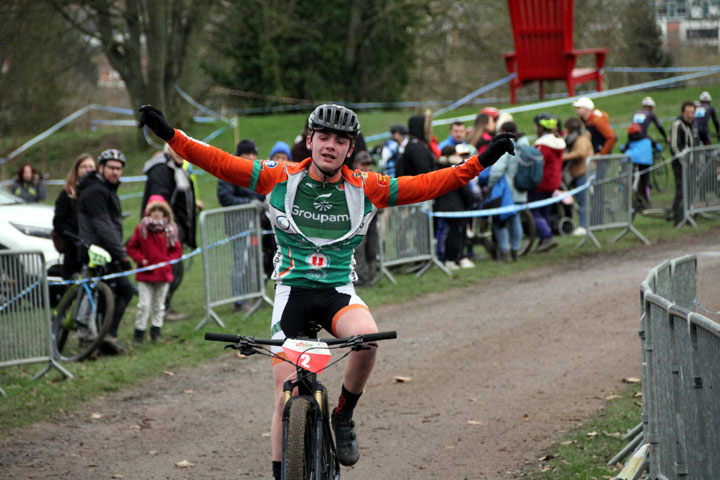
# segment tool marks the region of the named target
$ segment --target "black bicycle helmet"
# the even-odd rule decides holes
[[[354,139],[360,131],[360,126],[356,113],[345,107],[334,104],[324,104],[317,107],[311,114],[308,119],[308,126],[309,130],[314,131],[325,130],[345,134]]]
[[[124,154],[120,150],[116,149],[106,149],[101,152],[98,157],[97,162],[99,164],[103,164],[110,160],[120,161],[124,167],[126,163],[126,158]]]

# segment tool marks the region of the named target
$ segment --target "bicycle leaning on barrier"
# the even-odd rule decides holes
[[[96,278],[108,274],[111,266],[111,256],[107,251],[96,245],[91,245],[78,236],[67,234],[87,249],[89,261],[84,264],[80,273],[75,275],[71,284],[60,300],[52,315],[51,324],[52,343],[55,357],[64,361],[81,361],[91,356],[102,343],[111,326],[114,309],[114,295],[109,285]]]
[[[331,428],[327,389],[317,377],[325,368],[335,365],[348,356],[350,352],[370,349],[369,342],[397,338],[394,331],[339,338],[316,340],[320,325],[310,321],[307,334],[294,339],[258,339],[251,337],[214,333],[205,333],[205,340],[231,343],[224,348],[234,349],[245,355],[259,354],[269,356],[294,365],[296,372],[294,379],[287,379],[283,384],[284,406],[282,421],[282,480],[334,480],[340,478],[340,465],[336,452],[336,447]],[[338,359],[330,363],[330,349],[349,349]],[[265,346],[282,346],[286,355],[282,356],[273,353]]]

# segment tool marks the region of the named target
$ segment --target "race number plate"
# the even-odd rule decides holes
[[[331,358],[331,354],[326,343],[312,340],[303,340],[287,339],[282,346],[284,352],[289,360],[307,370],[318,374],[322,372],[329,362]]]

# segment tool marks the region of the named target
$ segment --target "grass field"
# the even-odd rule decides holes
[[[130,347],[129,355],[65,366],[77,377],[74,381],[63,381],[55,371],[34,382],[31,378],[40,368],[37,364],[0,369],[0,385],[9,397],[0,399],[0,432],[48,418],[59,412],[77,409],[93,398],[128,388],[169,371],[197,365],[224,353],[217,345],[208,345],[193,328],[205,316],[201,258],[196,256],[175,299],[175,309],[190,314],[191,319],[181,322],[167,323],[164,329],[165,343],[155,346]],[[397,286],[385,280],[372,288],[362,288],[358,291],[369,306],[401,302],[440,289],[468,286],[483,279],[506,275],[597,253],[596,248],[589,243],[575,250],[576,238],[559,237],[560,247],[544,255],[531,255],[512,265],[481,260],[481,268],[459,271],[451,278],[434,268],[418,279],[409,275],[397,275]],[[633,427],[638,421],[639,411],[632,397],[634,389],[630,388],[617,400],[610,401],[603,414],[576,432],[567,446],[559,443],[548,466],[547,478],[559,479],[582,478],[602,478],[612,472],[603,468],[604,462],[623,445],[612,435],[585,436],[588,431],[613,433]],[[62,132],[52,137],[42,149],[31,150],[22,161],[40,161],[43,156],[53,178],[60,178],[76,154],[85,150],[96,152],[105,147],[122,147],[129,159],[126,175],[139,174],[153,150],[137,147],[134,133],[126,129],[100,132]],[[256,139],[262,156],[266,155],[276,140],[292,141],[303,125],[305,113],[269,116],[249,117],[240,121],[240,137]],[[677,237],[691,237],[695,232],[718,228],[717,221],[700,219],[698,229],[675,230],[663,219],[638,216],[633,223],[654,245]],[[219,311],[229,331],[261,336],[267,335],[271,309],[264,307],[246,320],[229,308]],[[698,97],[700,87],[653,91],[659,117],[675,116],[683,100]],[[613,121],[626,123],[646,93],[636,93],[598,100],[598,107],[609,112]],[[361,112],[360,119],[367,134],[382,132],[392,123],[405,123],[410,112]],[[603,251],[629,249],[640,242],[630,233],[614,244],[609,243],[617,231],[609,231],[598,234]],[[218,207],[214,178],[208,175],[199,175],[200,196],[208,208]],[[139,217],[140,197],[123,201],[123,209],[131,214],[124,225],[126,239],[130,235]],[[130,346],[135,308],[132,300],[119,335],[126,345]],[[219,147],[232,152],[234,143],[232,131],[228,131],[212,142]],[[221,126],[202,124],[188,129],[195,138],[202,138]],[[530,132],[535,111],[515,116],[520,128]],[[142,191],[141,183],[121,185],[119,195]],[[564,118],[575,113],[571,106],[564,106],[550,110]],[[477,113],[477,108],[457,110],[453,116]],[[435,129],[439,140],[446,138],[447,126]],[[59,189],[50,189],[48,202],[52,203]],[[627,136],[621,131],[617,131],[621,143]],[[672,194],[666,193],[662,199],[664,203]]]

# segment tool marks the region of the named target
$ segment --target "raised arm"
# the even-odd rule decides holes
[[[283,168],[265,168],[265,163],[258,160],[254,161],[240,157],[235,156],[215,147],[187,136],[184,132],[174,129],[168,125],[160,110],[150,105],[145,105],[140,108],[141,115],[138,124],[139,128],[146,126],[168,143],[173,150],[191,163],[200,167],[209,173],[225,181],[248,188],[262,194],[266,194],[270,192],[275,184],[283,179],[284,173]]]
[[[512,140],[513,134],[501,134],[493,138],[483,154],[474,156],[461,165],[414,176],[405,176],[394,178],[372,172],[365,183],[365,192],[374,204],[380,208],[391,206],[411,204],[433,199],[466,185],[482,171],[496,162],[505,153],[515,154]]]

